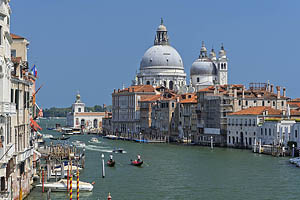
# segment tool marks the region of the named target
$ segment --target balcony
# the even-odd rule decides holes
[[[16,105],[14,103],[6,102],[0,102],[0,113],[10,114],[11,113],[16,113]]]
[[[17,163],[23,162],[24,161],[28,158],[33,155],[33,147],[29,147],[31,148],[26,149],[23,151],[18,153],[17,158]]]

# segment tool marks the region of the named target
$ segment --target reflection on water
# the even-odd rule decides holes
[[[247,150],[243,150],[216,148],[213,151],[206,147],[159,144],[142,144],[125,141],[108,140],[98,137],[100,143],[94,144],[88,143],[94,135],[86,135],[84,136],[71,136],[70,141],[79,140],[83,141],[86,145],[86,168],[80,173],[80,181],[95,182],[94,191],[90,193],[80,193],[80,199],[101,200],[106,199],[108,192],[111,192],[112,200],[128,200],[137,199],[150,200],[159,199],[180,200],[187,199],[191,200],[208,199],[220,200],[229,199],[241,199],[245,200],[260,199],[299,199],[300,195],[299,184],[299,178],[300,169],[294,166],[289,164],[287,158],[276,158],[269,156],[254,154]],[[114,148],[121,148],[127,151],[127,154],[113,154],[117,165],[113,168],[106,167],[106,177],[103,179],[101,175],[101,155],[103,152],[106,161]],[[130,159],[135,159],[137,154],[141,154],[142,158],[146,163],[141,167],[135,167],[130,165]],[[41,194],[41,190],[35,188],[28,199],[35,200],[46,199],[46,194]],[[68,199],[67,193],[52,193],[51,199]],[[57,136],[61,134],[53,131],[45,130],[44,133]],[[73,199],[77,195],[73,192]],[[44,120],[40,124],[45,125]],[[45,139],[48,143],[51,140]]]

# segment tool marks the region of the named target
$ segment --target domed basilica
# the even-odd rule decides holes
[[[133,85],[144,85],[163,86],[180,93],[192,92],[209,86],[218,84],[222,85],[227,84],[227,57],[223,46],[223,44],[219,53],[219,58],[217,58],[213,48],[208,57],[207,54],[207,49],[202,41],[202,45],[199,58],[194,61],[190,70],[190,85],[186,85],[186,76],[182,59],[180,55],[175,48],[172,47],[169,43],[169,39],[166,26],[163,24],[163,20],[161,20],[161,24],[158,26],[154,42],[154,46],[150,47],[145,53],[141,61],[139,70],[133,83]]]

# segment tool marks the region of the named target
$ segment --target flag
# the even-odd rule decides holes
[[[34,65],[31,70],[32,76],[33,74],[36,78],[37,76],[37,69],[35,65]]]
[[[39,111],[38,116],[39,117],[43,117],[43,112],[42,107]]]

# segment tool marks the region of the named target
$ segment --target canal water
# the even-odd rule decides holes
[[[271,199],[275,200],[288,199],[300,199],[300,169],[288,163],[288,158],[277,158],[270,156],[255,154],[247,150],[243,150],[220,148],[211,149],[207,147],[174,145],[175,144],[142,144],[126,141],[120,141],[110,140],[98,137],[101,143],[93,144],[87,142],[95,135],[86,135],[82,136],[71,136],[71,141],[78,140],[84,141],[86,145],[86,166],[80,175],[80,181],[95,182],[93,193],[80,193],[80,199],[95,200],[100,199],[102,200],[107,199],[107,195],[110,191],[113,200],[130,200],[134,199],[151,200],[181,200],[186,199],[193,200],[210,199],[214,200],[235,199],[251,200],[256,199],[264,200]],[[106,168],[106,177],[102,179],[101,172],[101,154],[104,153],[106,161],[113,148],[122,148],[128,152],[125,154],[113,154],[117,163],[114,168]],[[34,188],[27,200],[34,200],[46,199],[46,193],[42,194],[40,189]],[[130,165],[130,159],[135,159],[137,154],[141,154],[142,158],[145,162],[143,166],[139,168]],[[56,193],[52,192],[51,199],[68,199],[67,193]],[[41,120],[41,125],[45,127],[58,122],[54,120]],[[56,132],[43,129],[43,133],[57,135],[61,134]],[[76,199],[76,192],[73,191],[73,199]],[[62,120],[58,121],[63,124]]]

